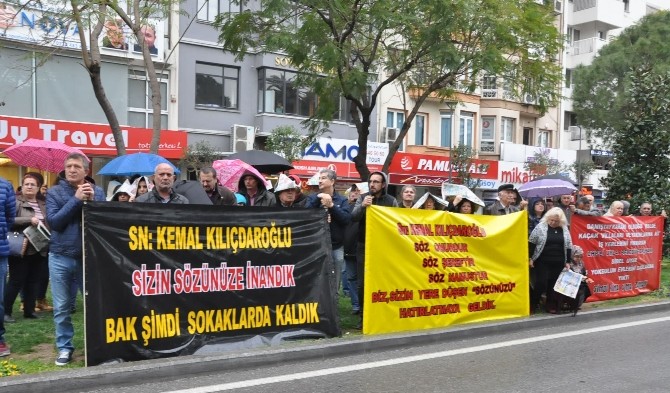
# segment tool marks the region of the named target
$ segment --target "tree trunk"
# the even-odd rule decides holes
[[[109,123],[112,133],[113,134],[118,155],[125,155],[126,153],[125,145],[118,119],[114,110],[109,100],[106,95],[101,78],[101,67],[99,61],[94,61],[87,67],[92,84],[93,90],[97,100]]]

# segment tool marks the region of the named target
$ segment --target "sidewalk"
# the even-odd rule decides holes
[[[159,380],[164,381],[192,373],[212,373],[222,369],[230,370],[252,367],[261,367],[281,362],[333,357],[392,349],[412,345],[422,345],[437,342],[486,336],[492,334],[510,333],[531,328],[541,328],[574,321],[572,314],[552,315],[548,313],[536,316],[499,322],[465,325],[442,329],[401,334],[345,337],[334,339],[284,344],[280,347],[267,347],[207,356],[188,356],[165,359],[116,364],[14,377],[0,378],[0,388],[11,388],[11,393],[24,392],[53,392],[56,382],[59,391],[76,391],[106,387],[139,381],[146,383]],[[579,313],[576,318],[588,321],[609,319],[623,316],[670,310],[670,300],[661,302],[611,308],[586,310]]]

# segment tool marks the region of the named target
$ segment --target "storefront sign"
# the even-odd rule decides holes
[[[351,163],[358,154],[359,148],[357,141],[353,140],[325,138],[320,138],[318,142],[313,144],[306,149],[304,153],[303,159],[315,161],[342,162],[346,162]],[[389,146],[387,143],[367,142],[366,164],[383,165],[389,152]]]
[[[389,174],[400,175],[407,177],[414,176],[421,178],[441,178],[445,179],[454,178],[458,173],[457,169],[450,164],[449,157],[424,155],[398,152],[394,155],[393,160],[389,168]],[[472,177],[482,179],[497,179],[498,173],[498,162],[487,160],[474,160],[468,169]]]
[[[323,169],[329,169],[334,170],[339,178],[360,179],[360,175],[357,170],[353,162],[334,162],[310,160],[299,160],[293,162],[292,165],[294,168],[291,172],[291,174],[295,174],[299,176],[310,177],[316,173]],[[371,171],[379,171],[383,167],[380,165],[368,165],[368,169]]]
[[[113,134],[108,124],[82,123],[41,119],[0,116],[0,145],[3,149],[22,142],[30,138],[51,141],[58,141],[81,150],[86,154],[101,156],[110,156],[114,157],[118,155]],[[161,130],[158,154],[166,158],[181,158],[184,150],[187,146],[187,133],[180,131]],[[149,151],[153,130],[149,129],[132,127],[122,127],[122,134],[127,153],[145,152]]]
[[[72,21],[71,11],[67,1],[62,8],[59,2],[45,0],[43,8],[5,3],[0,2],[0,37],[5,39],[23,42],[47,47],[80,50],[82,46],[78,28]],[[104,23],[103,30],[98,39],[101,53],[112,56],[142,58],[141,49],[135,36],[129,27],[119,18],[110,18]],[[162,61],[164,45],[164,24],[160,19],[150,18],[140,25],[153,60]],[[119,1],[119,7],[126,9],[127,5],[125,1]],[[85,32],[86,46],[90,48],[89,41],[89,34]],[[95,19],[95,13],[89,16]],[[91,26],[97,21],[91,20]]]

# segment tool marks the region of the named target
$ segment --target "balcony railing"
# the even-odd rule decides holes
[[[590,38],[581,40],[573,42],[571,49],[571,54],[576,55],[592,53],[596,52],[606,44],[606,41],[597,37],[592,37]]]

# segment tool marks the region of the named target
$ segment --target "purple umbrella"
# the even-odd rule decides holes
[[[518,188],[519,193],[525,198],[539,197],[543,198],[561,195],[571,194],[577,190],[575,186],[569,182],[559,179],[546,179],[534,180],[525,184]]]

